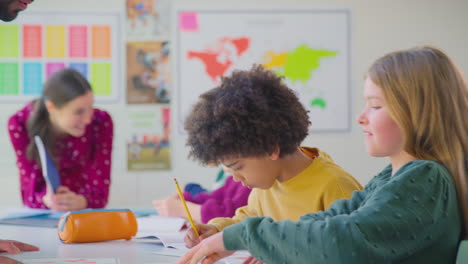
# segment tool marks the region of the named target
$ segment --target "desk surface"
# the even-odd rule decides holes
[[[155,254],[154,252],[165,250],[163,246],[157,243],[141,242],[133,240],[120,240],[94,243],[72,244],[63,244],[59,239],[57,233],[57,229],[53,228],[34,227],[11,225],[4,225],[0,224],[0,238],[16,240],[34,245],[39,247],[41,251],[33,252],[24,252],[17,255],[1,254],[16,259],[58,258],[118,258],[121,264],[125,264],[176,263],[177,257],[166,256]]]

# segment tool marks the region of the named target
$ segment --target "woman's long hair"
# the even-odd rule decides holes
[[[467,174],[468,162],[466,157],[468,150],[468,124],[467,120],[468,108],[468,87],[461,73],[448,56],[438,49],[431,47],[419,47],[411,49],[390,53],[376,61],[371,67],[368,73],[369,78],[378,86],[382,88],[386,102],[387,101],[390,114],[400,127],[405,135],[405,151],[418,159],[438,161],[448,168],[453,177],[456,187],[463,218],[463,237],[467,237],[468,227],[468,195]]]
[[[45,147],[52,157],[55,157],[55,139],[52,135],[52,125],[49,117],[49,113],[44,102],[49,101],[57,108],[60,108],[64,106],[69,102],[80,96],[84,95],[89,91],[91,91],[91,87],[87,80],[78,72],[72,69],[63,69],[53,74],[45,83],[43,89],[42,96],[34,101],[34,108],[32,116],[28,119],[27,124],[28,134],[30,142],[27,148],[27,155],[30,160],[35,160],[39,165],[40,163],[36,146],[34,139],[36,135],[40,137],[44,143]]]

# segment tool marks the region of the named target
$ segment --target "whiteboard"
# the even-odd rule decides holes
[[[283,9],[210,9],[186,8],[179,6],[174,9],[177,22],[175,36],[177,106],[179,131],[183,133],[183,123],[200,94],[219,85],[221,76],[229,75],[234,69],[249,70],[254,63],[261,64],[285,77],[286,84],[293,89],[309,112],[312,132],[329,131],[350,131],[350,11],[346,9],[303,9],[299,10]]]

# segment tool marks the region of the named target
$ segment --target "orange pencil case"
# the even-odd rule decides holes
[[[94,242],[121,239],[130,239],[137,234],[137,223],[136,218],[132,211],[128,209],[85,209],[87,210],[76,211],[67,213],[61,217],[58,226],[58,236],[63,243],[73,243]]]

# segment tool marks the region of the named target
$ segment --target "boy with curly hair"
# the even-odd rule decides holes
[[[247,217],[262,216],[270,216],[276,221],[287,219],[295,221],[302,215],[327,209],[330,204],[338,199],[349,198],[354,190],[362,189],[361,184],[333,161],[330,156],[318,148],[300,147],[301,143],[308,134],[309,120],[307,112],[293,91],[282,82],[282,78],[258,65],[254,65],[250,71],[234,71],[230,77],[223,78],[221,85],[201,95],[185,122],[185,128],[188,133],[187,145],[190,149],[189,157],[198,161],[203,165],[222,164],[229,169],[236,181],[241,181],[243,185],[253,188],[246,206],[239,208],[233,218],[214,218],[206,224],[196,224],[200,236],[198,239],[190,228],[184,240],[190,249],[202,240]]]

